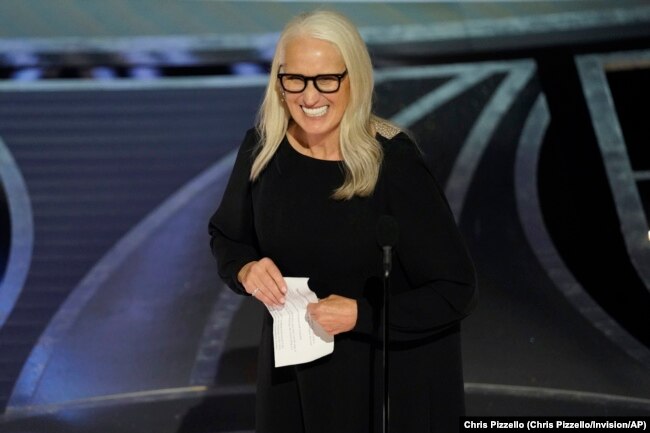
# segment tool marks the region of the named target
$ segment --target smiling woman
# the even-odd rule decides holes
[[[378,121],[372,113],[372,98],[374,87],[372,64],[365,43],[354,26],[347,18],[333,12],[319,12],[299,16],[288,23],[281,35],[271,67],[270,79],[262,106],[257,129],[260,136],[261,149],[253,164],[250,180],[255,180],[274,154],[281,142],[287,137],[292,146],[302,153],[321,159],[342,160],[346,177],[333,193],[333,197],[349,199],[356,195],[367,196],[374,190],[382,157],[382,150],[375,136],[374,124]],[[289,91],[284,87],[298,75],[308,78],[321,75],[319,82],[300,78],[301,91]],[[322,92],[325,81],[330,81],[331,87]],[[382,125],[388,123],[381,118]]]
[[[246,135],[220,206],[210,221],[211,245],[222,277],[235,292],[254,297],[268,307],[282,308],[287,290],[283,276],[306,277],[319,300],[306,308],[312,320],[336,339],[333,354],[308,363],[274,368],[273,317],[266,313],[259,347],[256,404],[256,433],[293,432],[302,433],[371,433],[381,427],[382,387],[380,320],[382,293],[382,252],[376,241],[376,226],[383,215],[390,214],[400,227],[400,240],[396,248],[391,284],[390,331],[390,429],[397,432],[452,432],[458,430],[458,417],[464,413],[459,324],[475,304],[474,270],[445,199],[413,141],[395,126],[372,114],[373,72],[366,46],[352,23],[339,14],[321,11],[298,16],[287,25],[279,40],[257,126]]]

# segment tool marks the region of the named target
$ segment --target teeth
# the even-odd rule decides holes
[[[319,117],[325,115],[328,109],[328,106],[322,106],[322,107],[311,109],[304,107],[302,107],[303,112],[308,116],[311,117]]]

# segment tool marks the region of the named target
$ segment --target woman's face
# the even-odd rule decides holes
[[[300,93],[285,93],[284,98],[292,118],[299,130],[295,132],[304,135],[306,139],[322,140],[335,138],[338,144],[338,136],[340,123],[349,101],[350,93],[349,79],[347,75],[341,79],[339,90],[333,93],[322,93],[317,90],[313,81],[308,81],[305,89]],[[347,69],[337,47],[329,42],[309,37],[298,37],[289,41],[285,47],[284,60],[280,69],[280,73],[298,74],[309,77],[326,74],[341,74]]]

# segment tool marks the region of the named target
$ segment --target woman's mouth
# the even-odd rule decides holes
[[[326,114],[328,110],[329,106],[326,106],[328,105],[316,108],[307,108],[303,106],[301,106],[302,109],[305,114],[309,117],[320,117]]]

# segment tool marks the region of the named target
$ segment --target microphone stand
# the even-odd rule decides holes
[[[392,265],[392,247],[396,245],[399,237],[399,229],[398,224],[394,217],[387,215],[383,215],[378,219],[377,230],[377,240],[383,252],[383,286],[384,296],[382,320],[383,322],[383,348],[382,359],[384,378],[383,384],[384,386],[382,415],[383,419],[383,433],[389,433],[389,417],[390,411],[389,388],[389,314],[390,286],[389,281]]]
[[[390,408],[389,391],[389,325],[389,314],[390,284],[389,280],[392,264],[392,246],[383,246],[383,261],[384,265],[383,282],[384,305],[383,312],[383,349],[382,360],[384,377],[383,402],[382,414],[383,422],[383,433],[389,433],[389,412]]]

